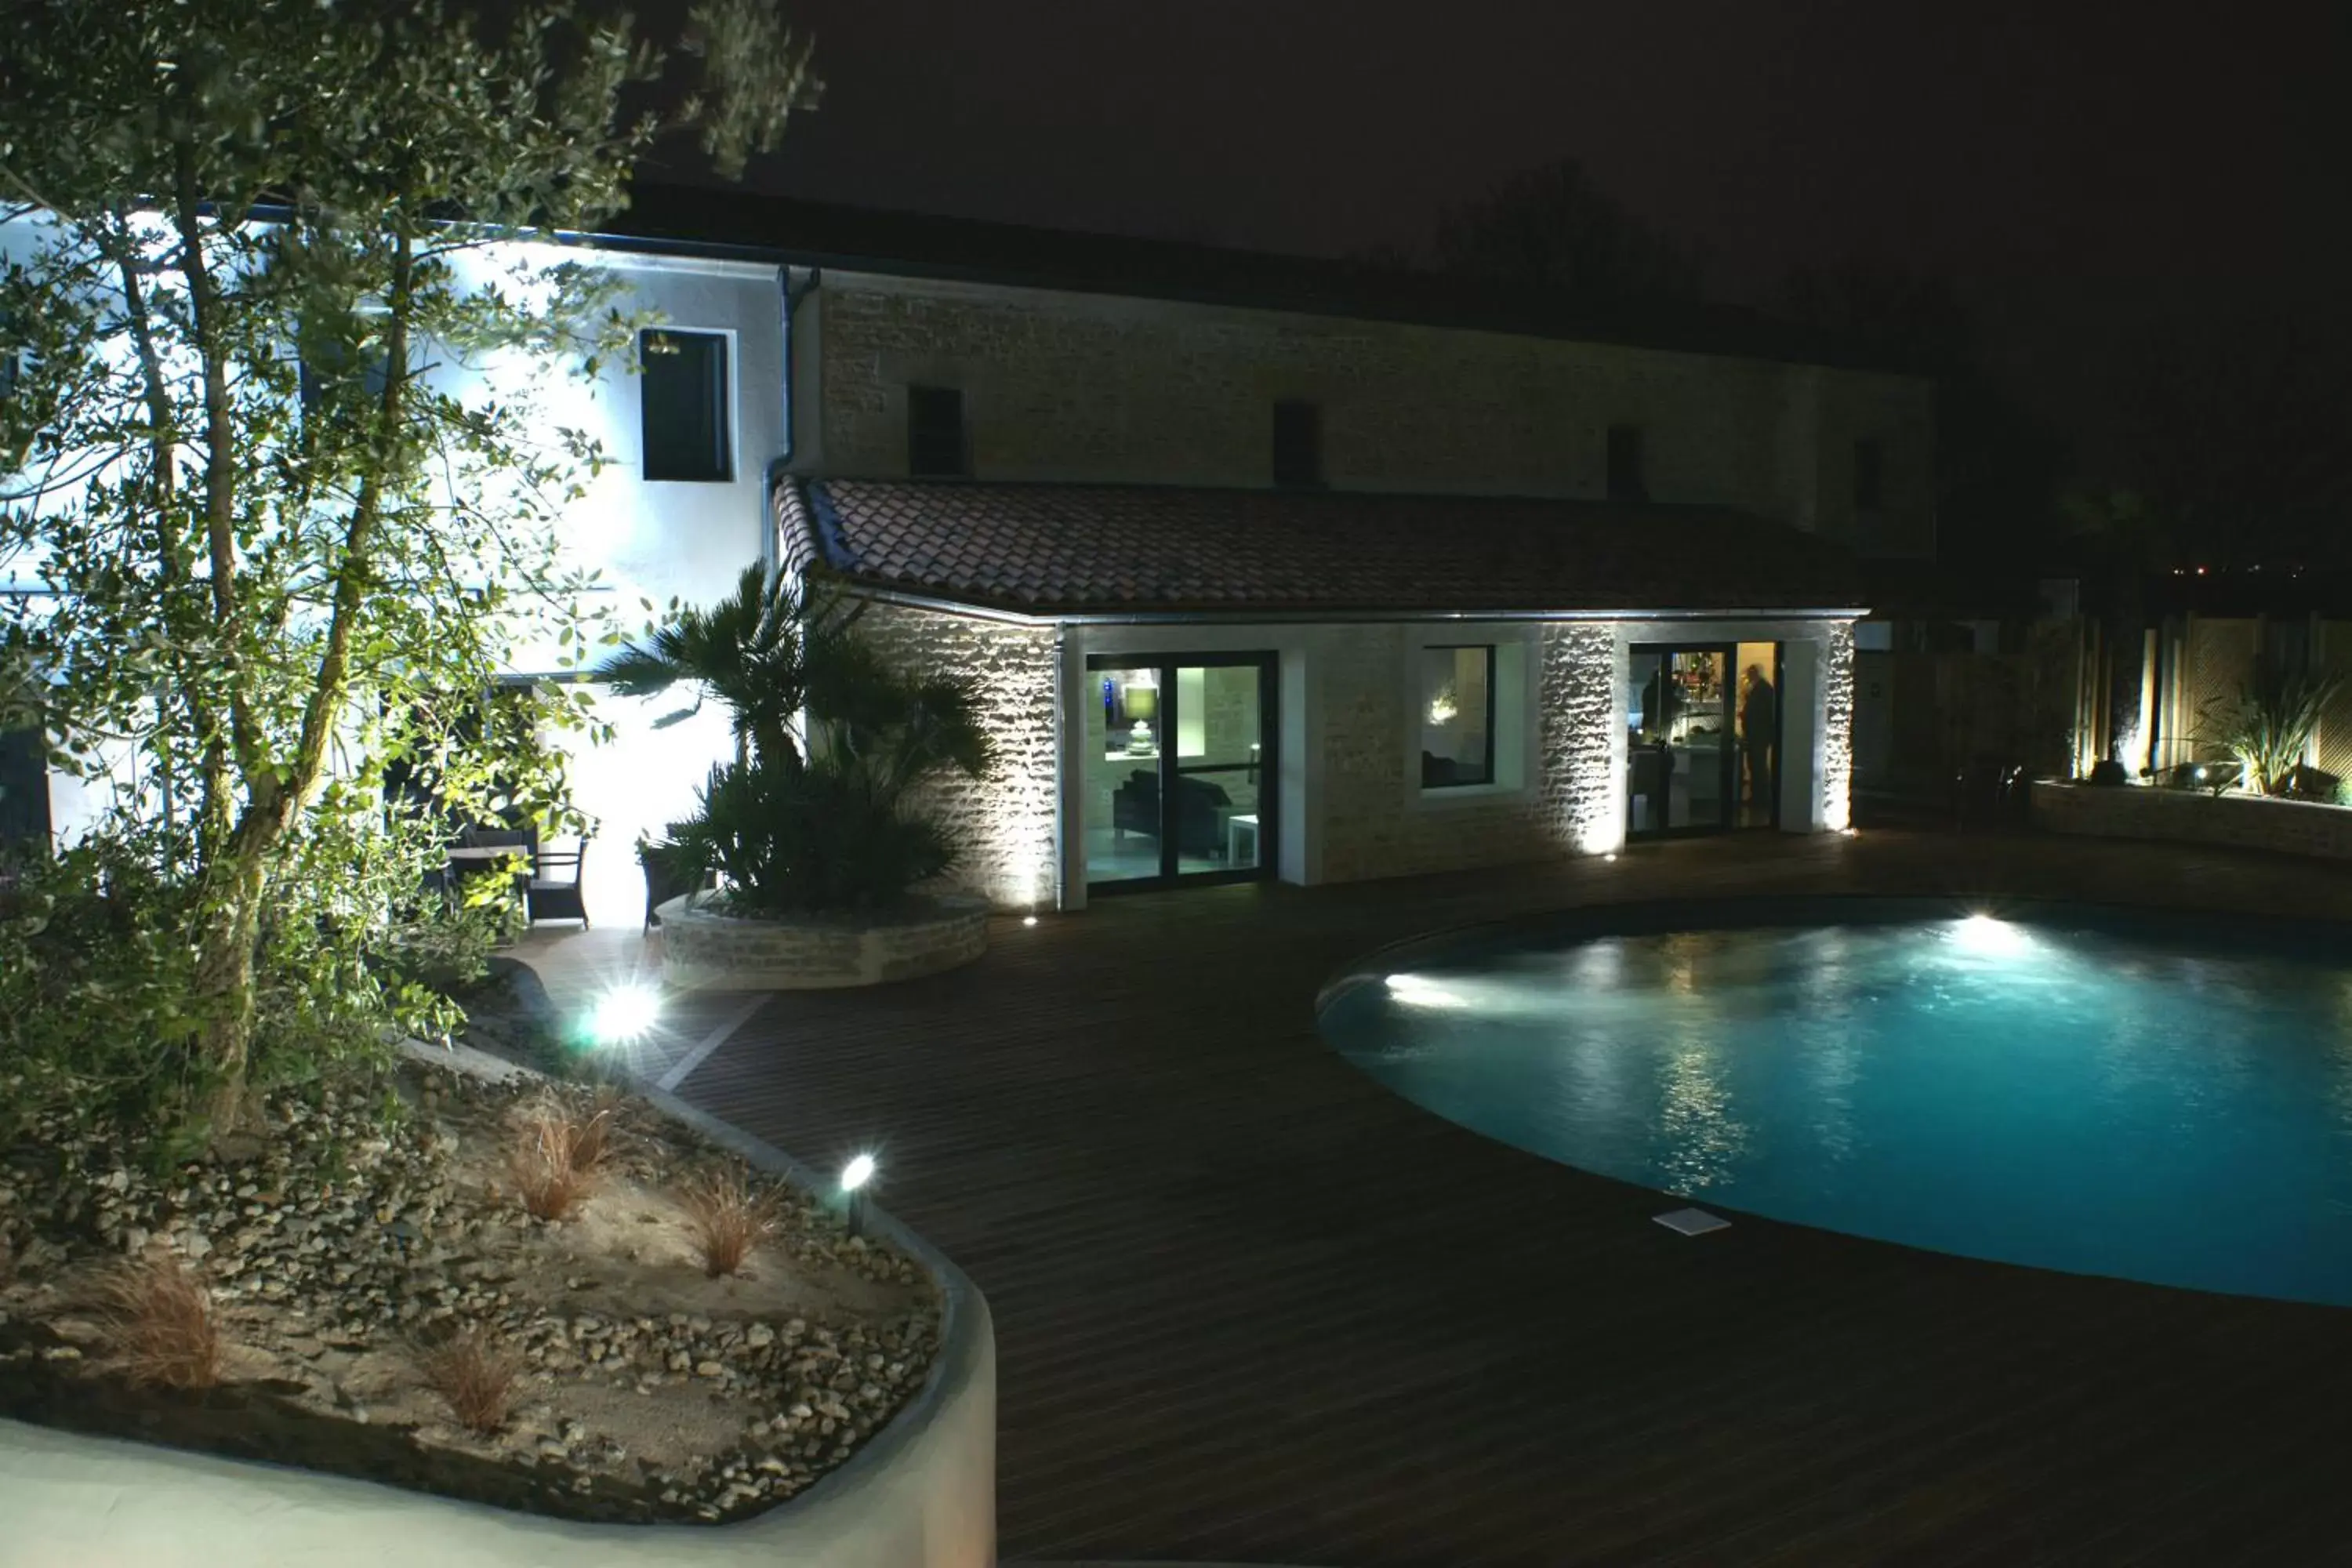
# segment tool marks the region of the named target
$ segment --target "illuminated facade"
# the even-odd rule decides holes
[[[841,579],[879,603],[868,625],[911,662],[971,677],[998,744],[997,777],[948,786],[935,805],[962,828],[961,883],[1010,908],[1076,907],[1118,888],[1265,876],[1309,884],[1617,849],[1630,834],[1843,828],[1848,814],[1855,554],[1926,555],[1933,545],[1929,389],[1917,380],[1827,363],[1747,322],[1710,319],[1661,332],[1581,322],[1429,279],[1379,278],[1328,264],[775,204],[648,194],[616,234],[587,241],[625,288],[620,305],[661,322],[637,363],[557,393],[552,416],[596,434],[611,461],[566,520],[564,546],[625,609],[717,597],[748,560]],[[586,882],[599,920],[634,921],[643,894],[626,846],[681,814],[728,739],[716,713],[655,734],[659,704],[603,702],[618,742],[575,757],[574,789],[600,826]],[[68,834],[89,804],[52,780],[52,826]],[[515,679],[557,679],[552,649],[515,649]],[[555,379],[516,363],[465,374]]]

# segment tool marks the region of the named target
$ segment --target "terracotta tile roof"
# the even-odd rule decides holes
[[[783,479],[775,495],[787,563],[866,585],[1021,614],[1322,614],[1801,610],[1862,605],[1860,575],[1849,552],[1830,542],[1737,510],[1551,500],[1011,483]]]

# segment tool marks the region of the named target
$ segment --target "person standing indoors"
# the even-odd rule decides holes
[[[1739,712],[1740,741],[1746,762],[1748,802],[1769,808],[1778,722],[1777,690],[1759,664],[1750,664],[1746,670]]]

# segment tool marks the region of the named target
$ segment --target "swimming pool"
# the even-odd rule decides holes
[[[1380,955],[1325,994],[1324,1035],[1347,1058],[1408,1100],[1476,1131],[1574,1166],[1729,1209],[1968,1256],[2208,1289],[2352,1305],[2352,951],[2342,933],[2284,922],[2217,921],[2063,906],[2012,907],[1993,914],[1912,900],[1837,899],[1591,911],[1541,925],[1438,939]]]

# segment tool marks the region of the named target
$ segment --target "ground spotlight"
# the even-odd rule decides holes
[[[864,1190],[877,1172],[877,1163],[872,1154],[860,1152],[843,1166],[839,1180],[845,1205],[845,1215],[847,1233],[854,1237],[861,1236],[864,1228]]]
[[[1022,923],[1024,928],[1034,928],[1038,923],[1038,917],[1033,913],[1024,917]]]
[[[661,998],[652,986],[629,983],[607,990],[597,999],[591,1016],[590,1031],[594,1043],[608,1046],[633,1043],[649,1033],[657,1023]]]

